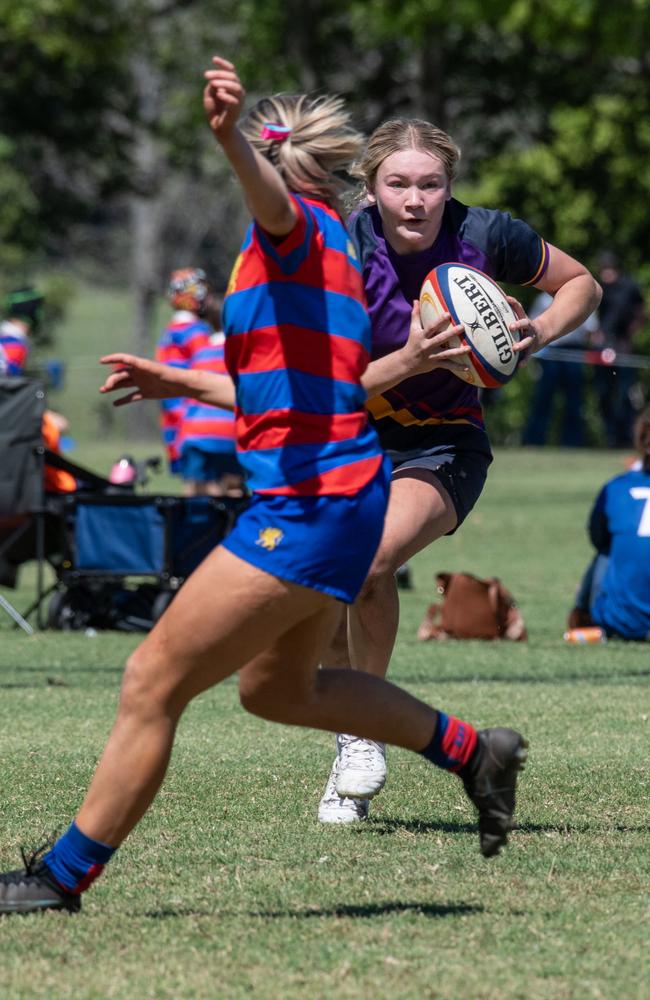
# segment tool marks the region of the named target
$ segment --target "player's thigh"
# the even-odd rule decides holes
[[[217,547],[191,575],[165,613],[135,653],[130,666],[138,671],[140,682],[187,702],[192,697],[240,669],[301,622],[329,606],[331,599],[317,591],[281,580],[248,563],[222,547]]]
[[[371,570],[371,574],[395,571],[401,565],[436,539],[455,529],[458,520],[456,510],[447,490],[434,473],[423,469],[408,469],[394,474],[391,484],[390,495],[381,542]]]
[[[329,644],[340,617],[341,604],[330,598],[328,605],[283,633],[270,647],[250,661],[239,673],[239,688],[241,702],[246,709],[257,714],[292,719],[314,696],[316,678],[322,657]]]

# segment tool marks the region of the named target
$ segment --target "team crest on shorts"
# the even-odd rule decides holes
[[[280,543],[285,535],[280,528],[267,527],[260,530],[258,538],[255,543],[268,551],[273,551]]]

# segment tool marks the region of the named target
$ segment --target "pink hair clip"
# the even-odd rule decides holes
[[[283,142],[289,137],[292,131],[291,127],[275,123],[265,123],[260,134],[260,138],[266,140],[270,140],[278,142]]]

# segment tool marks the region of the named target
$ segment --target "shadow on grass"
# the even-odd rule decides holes
[[[379,818],[370,817],[364,825],[367,831],[381,835],[387,835],[401,831],[405,831],[418,834],[431,833],[474,833],[477,829],[477,824],[469,822],[451,822],[440,820],[433,821]],[[358,829],[358,833],[363,834],[364,830]]]
[[[438,676],[432,677],[431,673],[426,672],[419,674],[404,675],[400,673],[399,684],[411,684],[430,683],[434,680],[436,685],[469,683],[473,684],[478,681],[492,683],[521,684],[566,684],[579,682],[598,683],[613,685],[632,679],[645,679],[650,677],[650,670],[633,670],[625,671],[617,670],[613,672],[569,674],[570,673],[529,675],[501,674],[464,674],[452,676]]]
[[[353,831],[361,836],[365,832],[371,832],[380,835],[389,835],[402,830],[416,834],[435,833],[475,833],[478,828],[476,823],[466,822],[451,822],[439,820],[433,821],[379,818],[370,818],[364,824],[365,828]],[[642,833],[650,831],[650,826],[644,824],[628,826],[620,824],[613,825],[594,823],[541,823],[515,822],[511,832],[528,834],[549,833],[557,833],[569,836],[573,834],[601,834],[606,831],[621,833]]]
[[[148,918],[159,920],[182,917],[206,916],[231,917],[244,915],[250,917],[269,919],[288,919],[341,918],[368,919],[402,913],[413,913],[435,919],[453,916],[481,913],[485,910],[482,905],[460,903],[446,904],[413,903],[394,901],[387,901],[382,903],[361,905],[343,904],[331,907],[307,906],[299,909],[291,908],[281,909],[251,910],[244,914],[240,913],[178,907],[169,907],[148,911],[143,915]]]

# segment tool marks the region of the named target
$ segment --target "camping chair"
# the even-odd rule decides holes
[[[45,558],[45,503],[43,483],[44,449],[42,443],[42,420],[45,407],[45,390],[42,382],[28,378],[2,376],[0,383],[0,584],[15,586],[16,564],[25,545],[29,545],[37,562],[37,593],[41,596],[43,589],[43,565]],[[0,607],[29,635],[34,630],[12,604],[0,594]]]
[[[44,385],[41,381],[25,378],[0,376],[0,585],[15,587],[18,569],[23,562],[36,560],[36,596],[34,602],[22,614],[1,594],[0,607],[28,634],[33,634],[33,628],[26,620],[32,612],[37,611],[37,628],[43,628],[41,605],[56,586],[56,582],[46,590],[44,584],[44,568],[47,561],[59,575],[60,567],[67,557],[69,545],[64,494],[45,493],[44,472],[46,464],[70,472],[76,479],[80,490],[124,492],[125,488],[111,486],[108,480],[78,466],[44,447],[42,435],[42,424],[46,401]]]

